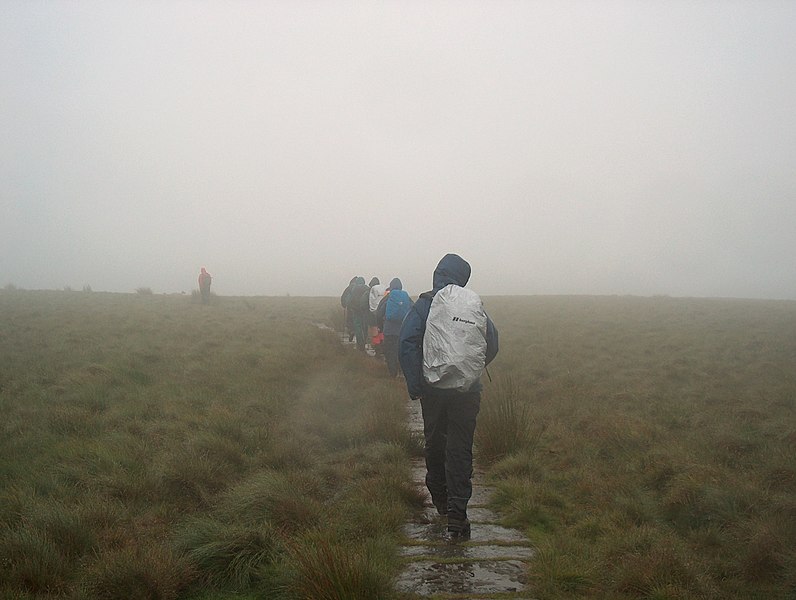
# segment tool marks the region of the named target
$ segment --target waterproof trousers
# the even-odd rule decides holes
[[[480,407],[480,391],[454,394],[428,394],[421,399],[424,426],[426,473],[426,484],[436,507],[447,506],[448,519],[462,521],[467,518],[467,506],[472,494],[472,455],[473,440],[477,417]]]
[[[353,312],[352,321],[353,319],[354,332],[356,339],[357,348],[362,351],[365,351],[366,337],[366,326],[363,313],[357,312]]]
[[[396,377],[399,372],[398,345],[399,339],[399,335],[385,335],[382,343],[383,351],[389,374],[392,377]]]

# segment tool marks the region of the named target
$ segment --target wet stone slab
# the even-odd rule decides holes
[[[528,546],[471,545],[455,544],[428,546],[403,546],[400,550],[401,555],[407,557],[423,557],[432,558],[437,560],[441,559],[484,560],[509,559],[526,560],[534,557],[534,549]]]
[[[412,462],[411,472],[412,480],[418,483],[424,484],[425,481],[426,469],[423,459],[414,459]]]
[[[418,561],[409,564],[396,581],[396,589],[400,592],[407,592],[425,596],[437,594],[493,594],[523,591],[525,587],[527,566],[522,561],[509,560],[505,561],[472,561],[452,563],[440,563],[432,561]]]
[[[471,523],[471,541],[476,542],[494,542],[506,544],[519,543],[529,543],[528,538],[519,531],[488,523]],[[408,539],[421,542],[438,543],[445,541],[446,525],[444,518],[430,523],[406,523],[402,529],[404,536]]]
[[[493,490],[492,487],[474,484],[472,487],[472,495],[469,504],[473,506],[484,506],[488,504]]]
[[[469,506],[467,510],[467,514],[470,521],[476,523],[489,523],[496,524],[499,520],[499,516],[493,511],[487,508],[473,506]]]
[[[477,507],[468,507],[467,515],[470,521],[474,523],[491,523],[496,524],[500,521],[498,515],[489,509]],[[428,523],[444,519],[431,504],[429,497],[429,501],[415,520],[419,523]]]

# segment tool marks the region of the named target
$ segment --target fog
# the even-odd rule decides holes
[[[457,252],[473,265],[472,287],[483,294],[612,294],[796,298],[796,3],[790,1],[524,2],[265,2],[59,1],[3,0],[0,11],[0,284],[34,289],[71,287],[128,292],[145,285],[157,292],[190,292],[202,265],[214,276],[214,292],[224,295],[338,295],[354,275],[401,278],[412,295],[430,288],[433,268],[445,252]]]

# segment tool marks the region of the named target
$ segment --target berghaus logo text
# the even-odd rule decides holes
[[[466,319],[454,316],[453,319],[452,317],[453,322],[459,322],[468,324],[473,325],[477,324],[476,323],[472,321],[470,321]]]

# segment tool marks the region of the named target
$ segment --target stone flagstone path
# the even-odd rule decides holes
[[[468,506],[468,516],[471,522],[471,539],[467,542],[452,544],[445,540],[446,521],[436,513],[425,485],[425,464],[422,458],[413,459],[412,469],[414,482],[425,496],[425,510],[417,519],[404,525],[405,542],[399,549],[406,562],[395,583],[396,590],[406,598],[450,598],[475,600],[496,594],[503,600],[532,600],[525,595],[529,563],[535,552],[527,538],[519,531],[499,526],[497,515],[487,507],[492,489],[484,483],[484,474],[476,468],[473,479],[473,495]],[[420,402],[408,400],[409,431],[423,438],[423,423]],[[346,335],[338,332],[341,343],[352,346]],[[332,329],[327,326],[318,324],[323,329]]]
[[[468,508],[468,516],[471,522],[471,541],[463,543],[451,544],[444,539],[446,524],[445,519],[437,515],[425,486],[425,466],[422,458],[413,460],[413,480],[426,497],[424,513],[415,521],[405,524],[404,533],[406,540],[400,551],[407,563],[396,581],[396,589],[408,597],[448,597],[476,599],[487,595],[498,594],[504,599],[527,600],[523,593],[526,589],[528,566],[534,552],[528,539],[519,531],[498,525],[498,516],[486,507],[492,490],[484,482],[483,473],[475,470],[473,481],[473,495]],[[409,429],[422,437],[423,427],[420,402],[409,401]]]

